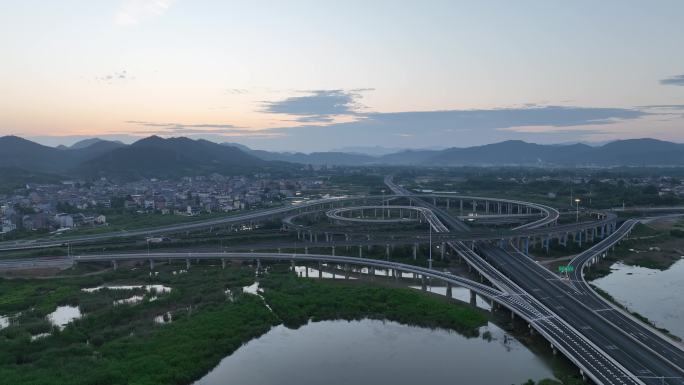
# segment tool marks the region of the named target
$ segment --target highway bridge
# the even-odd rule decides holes
[[[684,363],[681,346],[675,345],[672,340],[654,331],[649,327],[629,316],[598,296],[584,280],[582,273],[584,267],[627,235],[636,222],[628,221],[621,227],[572,261],[573,266],[578,266],[579,278],[576,274],[573,281],[564,282],[558,276],[541,266],[511,244],[498,247],[487,242],[478,242],[476,250],[485,258],[464,248],[462,244],[454,246],[460,253],[496,286],[510,293],[516,293],[526,298],[532,306],[546,308],[557,318],[580,334],[602,353],[602,357],[618,364],[632,380],[648,384],[684,384]],[[385,181],[395,193],[407,193],[393,183],[390,177]],[[599,381],[595,373],[591,375],[595,382]],[[441,216],[448,217],[449,213],[441,212]]]

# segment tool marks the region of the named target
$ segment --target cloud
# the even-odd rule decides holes
[[[524,140],[548,142],[578,140],[582,135],[599,134],[604,132],[594,126],[605,126],[622,121],[636,119],[652,114],[636,109],[557,106],[536,106],[532,107],[466,110],[411,111],[384,113],[380,112],[356,113],[357,120],[350,122],[338,122],[325,125],[306,124],[295,127],[280,128],[272,130],[286,135],[278,141],[285,147],[301,150],[308,148],[319,148],[327,143],[337,146],[357,145],[361,143],[380,143],[384,145],[405,146],[425,146],[437,143],[447,146],[462,146],[475,145],[514,138]]]
[[[239,88],[230,88],[225,90],[226,93],[231,94],[240,95],[248,93],[248,91],[247,89]]]
[[[660,80],[660,84],[663,85],[667,85],[684,86],[684,74],[680,75],[673,76],[663,79]]]
[[[132,130],[127,132],[128,134],[145,135],[149,135],[153,134],[160,135],[201,135],[206,134],[210,135],[231,136],[262,137],[271,137],[282,136],[282,133],[270,132],[266,130],[250,129],[229,124],[200,123],[196,124],[170,123],[130,120],[123,123],[139,126],[143,128],[139,130]]]
[[[313,122],[326,123],[331,122],[335,116],[348,115],[357,115],[364,106],[357,102],[362,93],[370,89],[354,89],[352,90],[319,90],[303,91],[308,95],[291,97],[278,101],[270,101],[261,103],[263,107],[262,112],[277,114],[293,115],[297,117],[295,120],[303,123],[315,123]]]
[[[170,7],[174,0],[123,0],[122,5],[116,13],[114,17],[114,23],[118,25],[132,25],[137,24],[144,20],[156,17],[164,13]]]
[[[165,123],[144,121],[130,120],[123,122],[129,124],[133,124],[141,126],[159,128],[173,131],[186,129],[190,128],[223,129],[236,129],[241,127],[230,124],[208,124],[204,123],[198,124],[167,123]]]
[[[94,79],[95,81],[108,84],[120,83],[135,79],[132,75],[125,70],[117,71],[112,73],[101,76],[96,76]]]

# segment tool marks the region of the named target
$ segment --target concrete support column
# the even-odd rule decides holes
[[[186,270],[190,270],[189,269],[191,265],[190,259],[188,258],[186,258]]]
[[[445,246],[445,242],[442,242],[440,248],[440,254],[441,260],[444,260],[446,247]]]
[[[154,270],[154,261],[153,259],[149,259],[150,270]]]
[[[463,211],[463,200],[459,200],[460,210],[461,214]]]
[[[544,246],[547,254],[549,253],[550,249],[550,245],[551,239],[549,235],[547,235],[545,239],[545,244]]]
[[[390,255],[390,248],[389,244],[386,244],[385,253],[387,259],[389,259]]]
[[[362,245],[359,245],[358,250],[359,258],[362,258],[363,257],[362,252],[363,249]]]
[[[421,274],[421,290],[426,291],[427,291],[426,281],[425,276]]]
[[[449,282],[447,282],[446,285],[446,296],[450,299],[454,298],[453,297],[452,290],[452,284]]]
[[[307,254],[308,254],[308,248],[306,245],[304,248],[304,253]]]
[[[470,305],[472,306],[476,306],[477,302],[477,299],[475,291],[471,290],[470,291]]]
[[[416,243],[414,243],[413,248],[413,259],[416,260],[417,258],[417,254],[418,244]]]
[[[227,268],[226,267],[226,260],[225,258],[221,258],[222,268],[223,269]]]
[[[322,279],[322,264],[319,260],[318,265],[318,278],[321,279]]]
[[[349,278],[349,273],[350,269],[348,264],[345,264],[344,267],[345,274],[344,278],[348,280]]]
[[[334,244],[331,248],[331,255],[334,256],[335,256],[335,248]]]
[[[112,260],[111,263],[112,261],[112,266],[113,270],[117,270],[118,266],[118,264],[117,260]]]
[[[528,256],[529,256],[529,245],[530,241],[529,237],[526,237],[524,240],[524,254]]]

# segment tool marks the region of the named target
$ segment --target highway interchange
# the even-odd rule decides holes
[[[452,197],[460,202],[472,200],[474,209],[479,198],[485,206],[488,215],[504,217],[514,215],[511,205],[518,205],[517,214],[532,220],[512,229],[495,232],[470,229],[461,218],[438,206],[437,199],[445,196],[415,195],[395,184],[390,176],[384,181],[394,194],[381,202],[381,207],[391,199],[407,199],[430,225],[432,241],[443,242],[481,274],[492,286],[435,269],[383,260],[364,258],[361,254],[362,246],[402,241],[402,236],[394,235],[391,239],[367,235],[363,240],[348,234],[343,241],[325,233],[325,242],[313,241],[313,231],[295,223],[296,217],[311,212],[327,212],[329,220],[340,220],[341,206],[358,207],[378,207],[368,204],[369,197],[341,197],[307,202],[298,206],[281,207],[208,221],[124,232],[58,239],[42,239],[29,242],[0,242],[0,251],[27,250],[81,243],[91,244],[110,239],[177,233],[263,220],[267,218],[285,218],[284,227],[305,237],[308,230],[310,247],[332,247],[332,254],[253,252],[218,252],[108,253],[72,256],[68,258],[40,258],[0,259],[0,269],[13,269],[37,267],[61,267],[76,263],[140,260],[150,261],[183,260],[190,264],[192,260],[206,259],[219,260],[283,260],[363,266],[397,272],[409,272],[466,288],[487,298],[528,322],[531,331],[536,331],[547,339],[555,351],[560,351],[578,367],[582,374],[598,384],[684,384],[684,350],[671,339],[600,297],[584,279],[584,271],[630,232],[637,221],[629,220],[615,228],[616,216],[604,213],[591,223],[557,225],[559,212],[547,206],[516,201],[477,197]],[[570,263],[576,269],[569,279],[562,279],[528,257],[519,245],[537,237],[548,240],[568,233],[579,234],[579,239],[591,229],[591,237],[599,237],[596,228],[601,228],[602,239],[592,247],[574,257]],[[359,257],[335,255],[335,246],[359,245]],[[428,241],[425,232],[416,232],[407,243]],[[267,243],[263,249],[287,248],[290,244]],[[534,210],[539,210],[538,218],[534,218]],[[495,209],[490,213],[490,203]]]

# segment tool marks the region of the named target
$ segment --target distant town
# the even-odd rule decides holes
[[[324,182],[314,179],[275,179],[266,174],[258,174],[251,176],[234,176],[228,177],[215,174],[208,176],[183,177],[177,180],[146,179],[122,184],[118,184],[102,178],[93,182],[66,180],[58,184],[28,184],[10,194],[0,195],[0,219],[2,223],[1,234],[61,232],[81,228],[108,226],[108,215],[112,213],[142,216],[165,215],[186,216],[190,217],[211,214],[226,213],[276,205],[285,200],[293,200],[305,191],[321,187]]]

